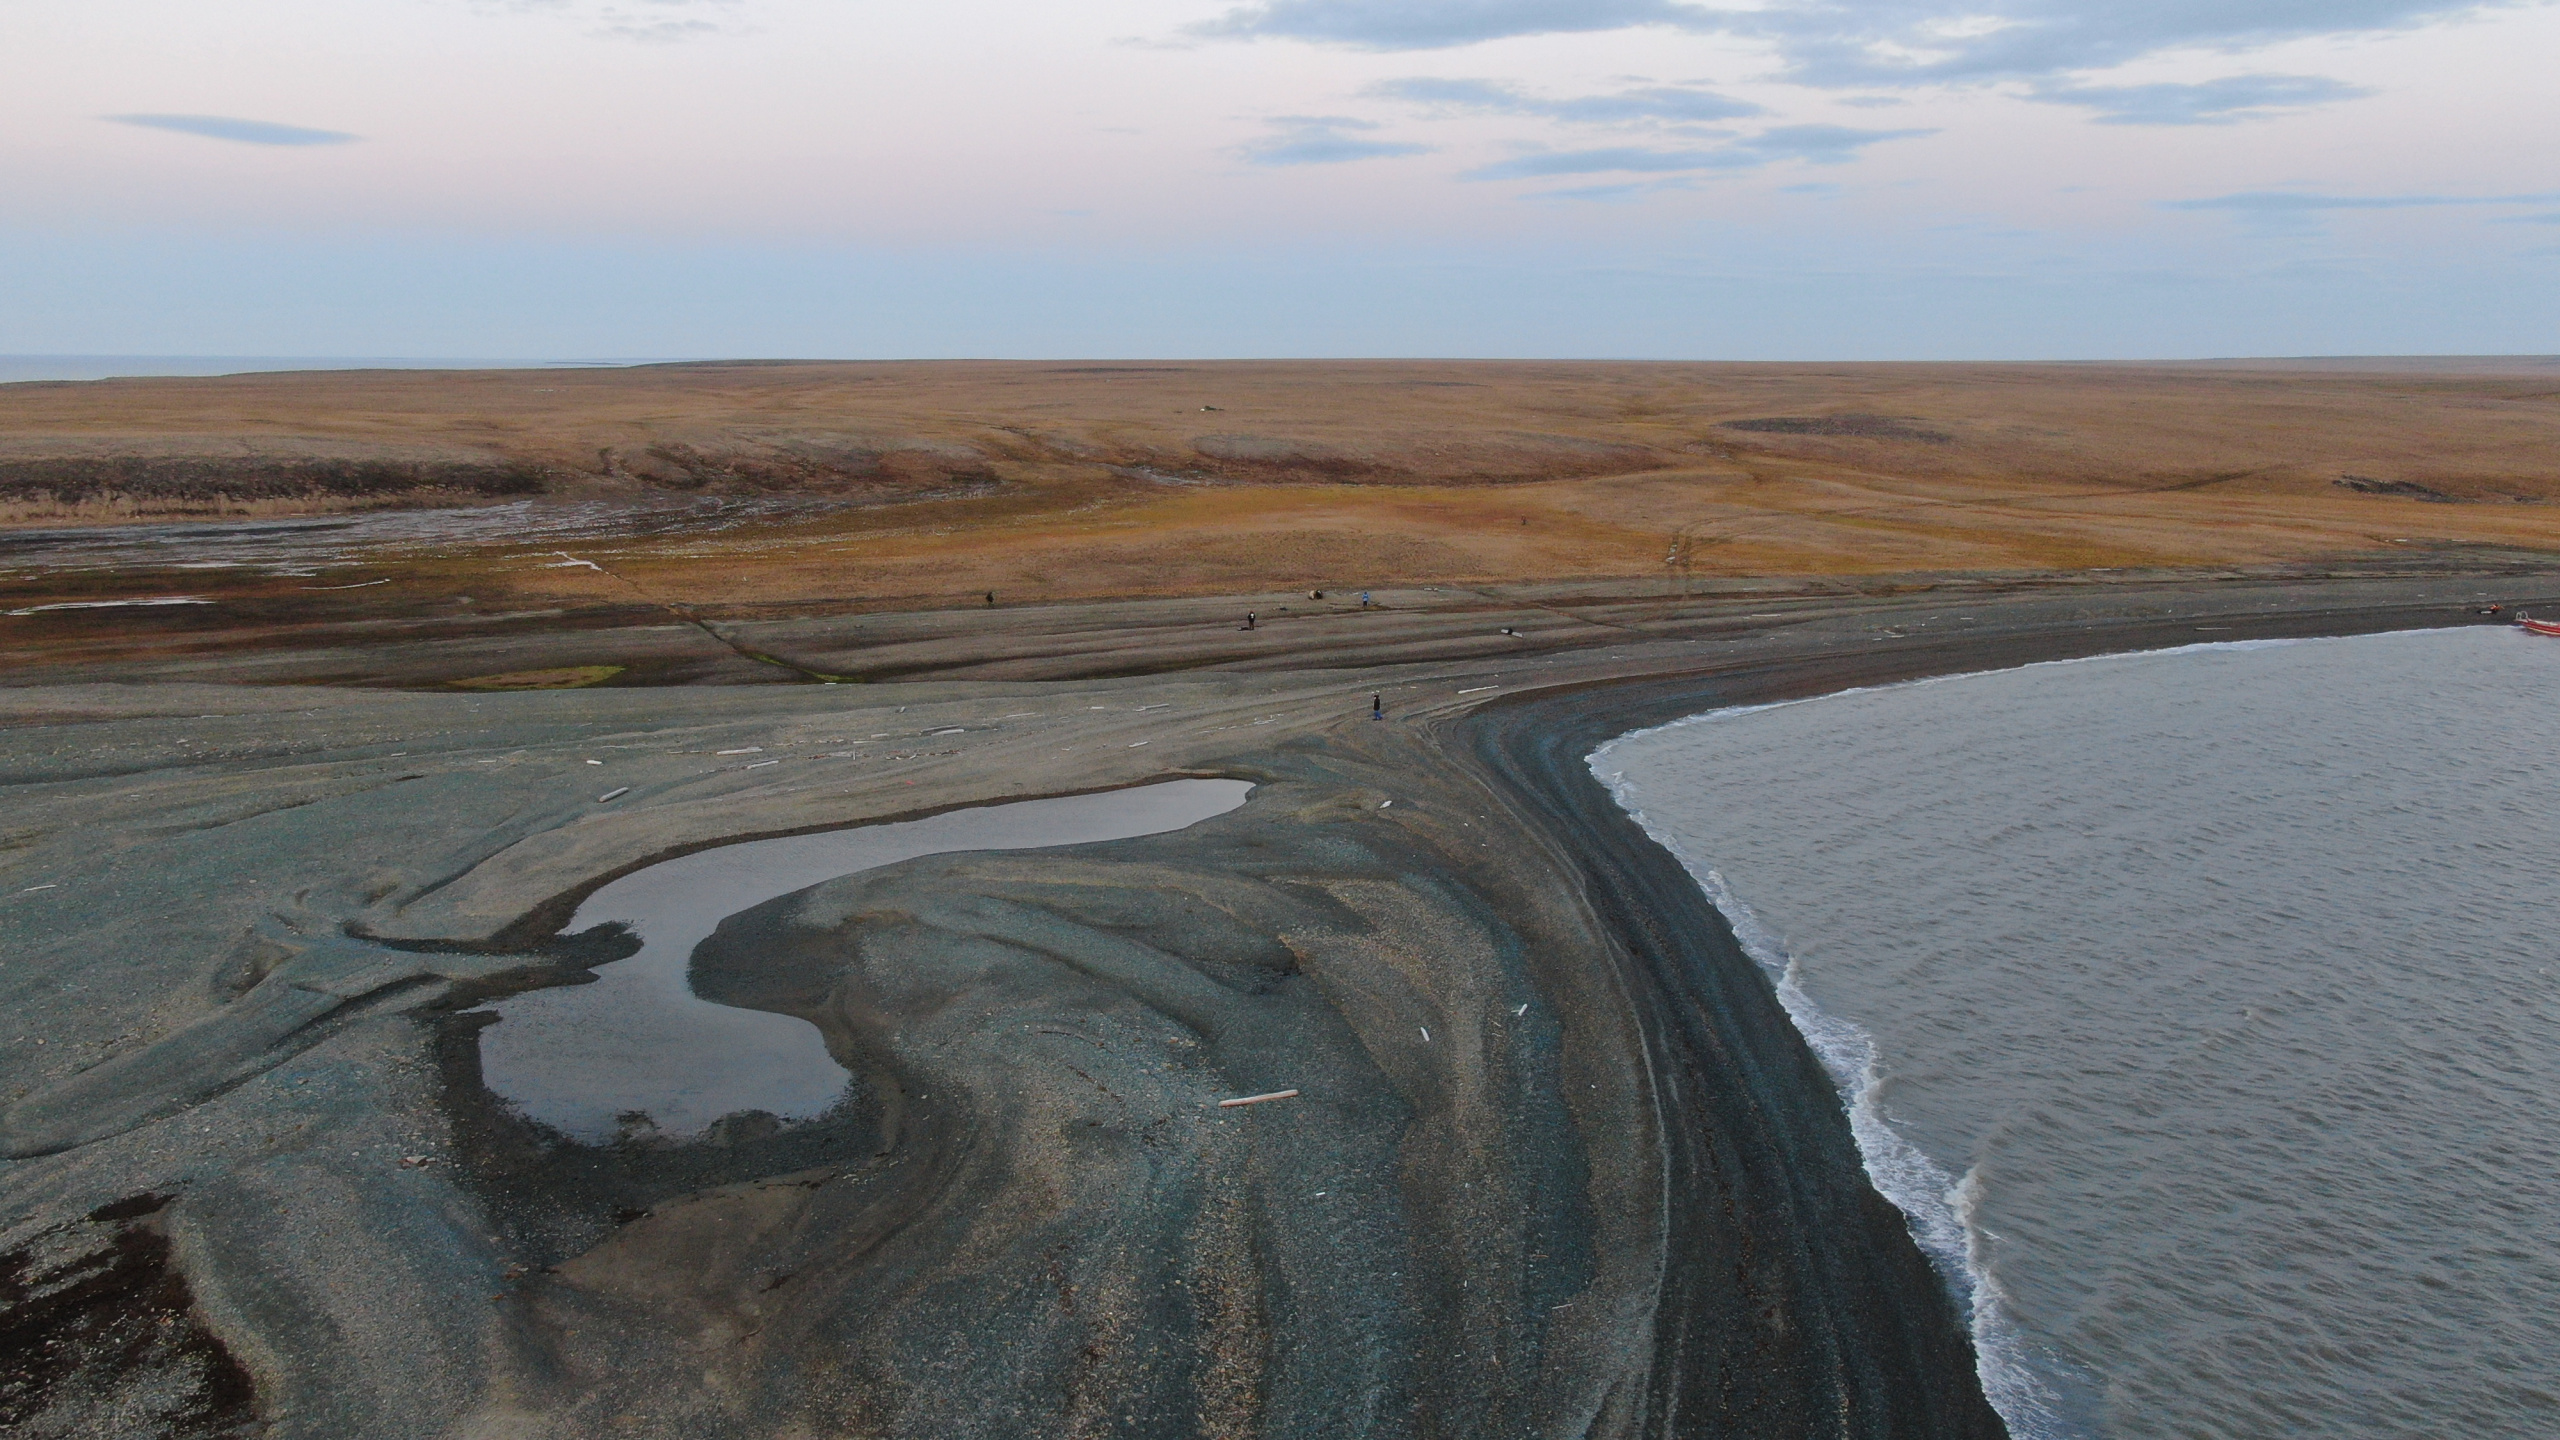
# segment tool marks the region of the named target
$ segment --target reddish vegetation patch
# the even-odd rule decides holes
[[[459,499],[540,494],[546,489],[546,475],[538,467],[504,462],[402,462],[310,458],[193,456],[189,457],[76,457],[0,458],[0,499],[78,504],[118,496],[142,503],[182,501],[375,498],[432,490]]]
[[[1752,433],[1861,438],[1946,443],[1955,439],[1951,433],[1921,425],[1912,418],[1860,413],[1845,413],[1819,416],[1788,416],[1721,422],[1724,429]]]

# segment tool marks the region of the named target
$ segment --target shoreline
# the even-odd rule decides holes
[[[1699,885],[1618,806],[1585,762],[1604,740],[1676,716],[1869,684],[2217,638],[2353,633],[2458,622],[2467,576],[2394,581],[2122,587],[1853,600],[1756,628],[1711,615],[1698,628],[1513,654],[1461,654],[1481,615],[1383,622],[1328,670],[1193,669],[1153,676],[449,694],[307,686],[33,682],[0,690],[0,818],[18,842],[0,870],[1,983],[31,1036],[0,1081],[0,1136],[115,1084],[120,1129],[0,1165],[1,1249],[164,1234],[195,1330],[236,1369],[279,1434],[412,1433],[502,1421],[584,1436],[611,1413],[660,1414],[660,1433],[768,1434],[808,1412],[800,1375],[823,1374],[888,1433],[1027,1434],[1099,1396],[1147,1435],[1203,1433],[1202,1415],[1252,1416],[1264,1432],[1653,1434],[1712,1413],[1761,1434],[1998,1434],[1949,1293],[1864,1171],[1831,1081]],[[947,856],[823,885],[731,918],[694,961],[706,997],[810,1018],[861,1087],[829,1123],[695,1146],[564,1150],[485,1100],[461,1009],[613,957],[610,938],[551,936],[562,901],[651,858],[722,843],[1189,774],[1253,780],[1255,800],[1191,834],[1039,857]],[[328,1004],[208,1072],[136,1062],[290,990]],[[842,1356],[963,1356],[978,1411]],[[1304,1097],[1240,1117],[1201,1108],[1220,1095],[1291,1088]],[[1049,959],[990,990],[987,944]],[[967,1004],[899,992],[922,973],[947,975]],[[2551,576],[2480,578],[2508,595],[2560,595]],[[1089,642],[1126,660],[1147,637],[1121,624]],[[362,1365],[360,1335],[384,1336],[404,1366]],[[167,1194],[167,1208],[117,1219],[132,1196]],[[1366,721],[1375,690],[1397,723]]]
[[[1793,1023],[1808,1045],[1824,1059],[1842,1107],[1848,1111],[1871,1182],[1907,1213],[1909,1230],[1940,1264],[1950,1290],[1961,1305],[1970,1293],[1980,1305],[1986,1283],[1989,1307],[1977,1315],[1976,1341],[1982,1353],[1984,1382],[2018,1436],[2086,1433],[2097,1408],[2098,1383],[2071,1362],[2048,1357],[2040,1364],[2015,1312],[2003,1312],[2000,1286],[1980,1267],[1985,1259],[1972,1250],[1975,1243],[1989,1244],[1989,1231],[1973,1232],[1970,1211],[1982,1198],[1962,1157],[1953,1158],[1944,1166],[1905,1137],[1862,1090],[1877,1083],[1875,1065],[1880,1038],[1868,1026],[1891,1033],[1883,1018],[1896,1015],[1894,995],[1869,983],[1863,1010],[1825,1010],[1795,986],[1793,962],[1744,901],[1709,866],[1723,851],[1691,849],[1673,836],[1678,832],[1647,816],[1647,800],[1692,826],[1710,823],[1700,817],[1719,810],[1724,816],[1714,824],[1741,824],[1743,814],[1763,817],[1757,831],[1765,840],[1780,830],[1766,808],[1775,798],[1785,814],[1782,792],[1765,785],[1701,806],[1699,796],[1718,796],[1713,764],[1701,762],[1700,752],[1657,748],[1650,763],[1657,767],[1640,792],[1632,788],[1636,782],[1617,769],[1610,752],[1620,742],[1818,699],[1883,694],[1933,685],[1938,681],[2003,675],[2061,665],[2082,666],[2105,660],[2133,664],[2161,660],[2166,667],[2181,663],[2164,657],[2219,654],[2236,664],[2231,651],[2288,646],[2296,664],[2313,664],[2313,655],[2354,655],[2356,644],[2388,636],[2384,643],[2400,646],[2404,664],[2392,685],[2425,684],[2423,676],[2431,663],[2460,668],[2482,643],[2504,660],[2490,663],[2512,668],[2549,660],[2549,655],[2509,653],[2535,651],[2532,638],[2517,634],[2458,636],[2456,632],[2470,627],[2419,617],[2422,623],[2409,627],[2363,623],[2327,625],[2307,634],[2290,625],[2264,627],[2272,633],[2159,645],[2101,644],[2083,653],[1971,669],[1957,656],[1945,668],[1925,667],[1872,683],[1820,689],[1798,696],[1783,681],[1771,687],[1786,698],[1764,699],[1747,685],[1714,707],[1624,733],[1593,754],[1590,768],[1597,782],[1608,789],[1654,843],[1669,854],[1709,899],[1722,928],[1769,979]],[[1837,915],[1827,922],[1831,949],[1858,950],[1854,937],[1893,933],[1893,872],[1888,868],[1880,897],[1870,881],[1852,882],[1868,896],[1858,928],[1842,931]],[[1770,853],[1757,853],[1747,844],[1724,859],[1732,865],[1756,853],[1759,864],[1750,893],[1776,906],[1804,877],[1791,866],[1772,866]],[[1805,717],[1798,720],[1838,742],[1857,746],[1862,733],[1897,753],[1908,736],[1877,730],[1873,719],[1853,728]],[[1986,701],[1954,698],[1965,692],[1949,692],[1932,701],[1906,698],[1903,704],[1932,705],[1951,724]],[[1907,830],[1898,832],[1897,852],[1914,858],[1927,855],[1928,841]],[[1799,744],[1787,746],[1788,762],[1809,776],[1826,768],[1820,761],[1805,762],[1806,751]],[[1863,766],[1845,756],[1843,762],[1872,784],[1900,772],[1891,767]],[[2012,700],[2035,693],[2025,686],[2067,683],[2058,677],[2048,681],[2021,679],[2004,691]],[[1797,897],[1796,922],[1823,934],[1811,921],[1824,910],[1803,911],[1804,898]],[[1922,1053],[1923,1074],[1933,1059],[1943,1065],[1947,1055]],[[1736,811],[1733,806],[1751,803],[1743,796],[1755,796],[1761,809]],[[1923,784],[1920,795],[1944,797],[1944,784],[1935,789]],[[2057,1324],[2050,1303],[2040,1314],[2044,1324]],[[1670,775],[1686,776],[1686,784],[1668,788]],[[2286,721],[2262,716],[2280,730],[2292,728]],[[2309,712],[2302,712],[2304,724],[2317,727]],[[2022,1217],[2013,1207],[2009,1218],[2014,1223]],[[2046,1280],[2055,1277],[2048,1257]],[[1675,801],[1674,794],[1687,794],[1687,801]],[[1830,796],[1835,813],[1840,796]],[[2260,1315],[2269,1325],[2277,1318]],[[2153,640],[2177,638],[2153,635]]]
[[[1807,1268],[1806,1288],[1862,1297],[1861,1308],[1830,1311],[1843,1355],[1864,1354],[1830,1378],[1840,1408],[1894,1413],[1896,1433],[1961,1433],[1963,1412],[1980,1402],[1971,1335],[1952,1282],[1922,1252],[1912,1219],[1882,1195],[1850,1130],[1847,1098],[1701,878],[1647,830],[1592,769],[1591,759],[1617,739],[1714,713],[1938,679],[2192,646],[2446,628],[2398,623],[2421,615],[2271,616],[2231,639],[2182,640],[2192,626],[2137,622],[2047,638],[2023,657],[2014,642],[1868,657],[1817,656],[1760,670],[1601,686],[1566,698],[1543,694],[1487,705],[1458,725],[1482,771],[1535,811],[1576,862],[1617,946],[1627,984],[1653,1011],[1647,1039],[1666,1068],[1704,1069],[1712,1056],[1746,1055],[1756,1083],[1701,1099],[1689,1143],[1703,1151],[1714,1128],[1761,1132],[1796,1173],[1741,1202],[1760,1218],[1835,1247]],[[1683,1169],[1680,1205],[1733,1213],[1741,1186],[1700,1160]],[[1682,1350],[1663,1347],[1665,1368],[1714,1368],[1721,1357],[1690,1333]],[[1843,1190],[1877,1202],[1841,1211]],[[1687,1264],[1705,1273],[1722,1257],[1692,1256]],[[1962,1369],[1963,1382],[1949,1384],[1948,1366]]]

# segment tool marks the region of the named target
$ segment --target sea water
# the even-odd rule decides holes
[[[1595,773],[1702,880],[1840,1085],[1868,1166],[1971,1314],[1986,1389],[2021,1437],[2560,1436],[2560,641],[2470,627],[2345,639],[2210,645],[1965,676],[1696,717],[1618,740],[1592,757]]]

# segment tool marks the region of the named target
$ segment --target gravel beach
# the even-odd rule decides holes
[[[1833,1088],[1702,894],[1589,777],[1583,758],[1609,736],[1697,710],[1936,674],[2170,644],[2477,623],[2480,597],[2560,609],[2560,570],[2452,562],[2349,576],[2147,574],[2053,583],[1916,582],[1783,594],[1381,592],[1377,611],[1278,618],[1267,600],[1172,600],[733,627],[734,653],[662,625],[528,633],[466,667],[533,672],[696,646],[684,684],[488,693],[391,685],[458,666],[436,638],[19,669],[0,684],[0,1328],[0,1424],[26,1435],[523,1436],[1995,1436],[1960,1316],[1860,1164]],[[612,879],[705,847],[1182,777],[1250,781],[1244,805],[1169,833],[1052,849],[929,854],[742,907],[693,953],[692,988],[708,1002],[805,1019],[852,1079],[836,1109],[797,1124],[737,1115],[697,1137],[581,1145],[524,1119],[480,1084],[478,1036],[493,997],[583,982],[635,946],[610,928],[562,933],[581,900]],[[817,683],[893,651],[900,678]],[[1226,611],[1259,604],[1263,627],[1238,635]]]

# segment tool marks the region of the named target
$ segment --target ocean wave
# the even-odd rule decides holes
[[[1680,861],[1730,927],[1746,954],[1767,973],[1786,1012],[1832,1080],[1842,1099],[1864,1169],[1877,1192],[1903,1214],[1915,1241],[1943,1279],[1967,1317],[1981,1388],[2016,1440],[2071,1440],[2079,1430],[2065,1420],[2061,1398],[2043,1377],[2033,1349],[2006,1313],[1991,1254],[1991,1236],[1977,1223],[1981,1182],[1970,1168],[1960,1180],[1893,1128],[1880,1100],[1884,1079],[1875,1037],[1856,1022],[1823,1011],[1802,988],[1799,967],[1780,936],[1761,921],[1714,867],[1685,852],[1674,838],[1648,822],[1624,773],[1605,767],[1612,742],[1589,757],[1592,771],[1635,822]],[[1732,708],[1691,719],[1702,720],[1748,712]]]

